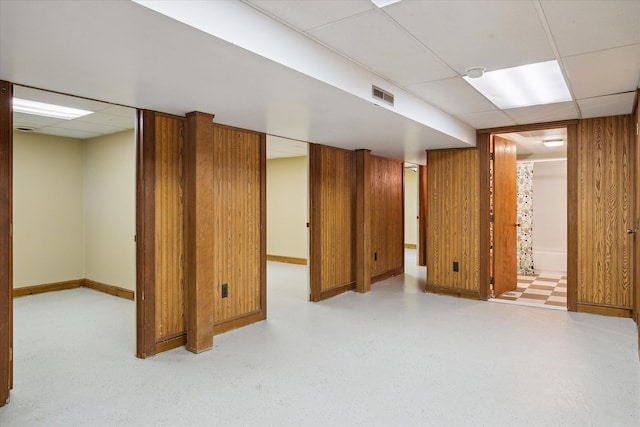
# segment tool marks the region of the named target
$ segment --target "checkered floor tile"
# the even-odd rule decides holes
[[[507,292],[495,298],[490,300],[496,302],[539,307],[561,310],[566,310],[567,302],[567,277],[560,275],[543,274],[531,276],[518,275],[517,287],[514,291]]]

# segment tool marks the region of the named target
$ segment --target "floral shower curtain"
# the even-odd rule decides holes
[[[517,164],[517,221],[520,225],[517,229],[517,242],[518,274],[526,275],[530,275],[534,274],[532,243],[533,197],[533,162],[522,162]]]

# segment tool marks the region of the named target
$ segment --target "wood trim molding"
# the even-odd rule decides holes
[[[267,319],[267,237],[266,233],[267,225],[267,196],[266,192],[267,184],[267,148],[266,143],[267,137],[265,133],[260,133],[260,223],[261,221],[260,230],[260,301],[261,313],[259,317],[255,322]]]
[[[137,267],[136,290],[138,297],[136,304],[136,357],[143,358],[152,356],[156,353],[155,330],[155,161],[155,112],[147,110],[137,110],[137,131],[136,198],[136,263]]]
[[[608,316],[615,317],[632,318],[632,309],[627,307],[622,307],[604,306],[595,304],[585,303],[576,303],[576,311],[586,313],[603,315]]]
[[[356,289],[356,281],[338,287],[325,291],[321,292],[317,301],[325,300],[333,297],[345,292],[351,291]]]
[[[427,166],[420,165],[418,166],[419,172],[419,210],[418,217],[419,215],[418,240],[418,265],[422,266],[426,266],[427,262],[427,249],[426,245],[427,229],[427,213],[428,209],[427,202]]]
[[[571,125],[577,125],[580,120],[575,119],[571,120],[538,123],[521,125],[517,125],[498,128],[477,129],[477,135],[483,134],[506,133],[540,130],[567,127]]]
[[[303,258],[290,257],[286,256],[270,255],[266,255],[266,260],[269,261],[277,262],[294,264],[301,265],[307,265],[307,259]]]
[[[78,279],[74,280],[60,282],[56,282],[25,287],[13,288],[13,297],[16,298],[25,296],[45,293],[57,291],[73,289],[83,287],[86,279]]]
[[[108,294],[114,296],[133,301],[135,300],[135,295],[134,291],[113,285],[109,285],[88,279],[75,279],[75,280],[56,282],[25,287],[13,288],[13,297],[15,298],[51,292],[74,289],[84,287]]]
[[[0,407],[5,405],[9,400],[9,396],[13,383],[13,365],[11,356],[13,344],[13,300],[12,296],[13,280],[12,239],[12,221],[13,209],[12,204],[13,154],[13,119],[12,108],[13,86],[9,81],[0,81]]]
[[[166,339],[160,342],[155,343],[154,350],[155,354],[167,351],[186,345],[187,341],[187,337],[186,333],[185,333],[178,336]]]
[[[132,301],[135,301],[135,292],[131,290],[113,285],[110,285],[94,281],[90,279],[84,279],[83,282],[82,287],[84,287],[108,294],[114,296]]]
[[[374,283],[385,280],[392,277],[399,276],[397,275],[403,274],[404,270],[404,267],[402,266],[379,274],[372,277],[371,278],[371,283]]]
[[[446,286],[430,285],[426,285],[424,289],[424,293],[432,293],[440,295],[460,297],[470,299],[479,300],[483,300],[483,299],[479,291],[470,290],[462,289],[457,289]]]
[[[371,189],[371,150],[360,149],[355,151],[356,165],[356,201],[355,224],[355,262],[356,290],[361,293],[369,292],[371,288],[371,271],[372,267],[371,254],[372,239],[371,214],[371,204],[372,200]]]
[[[309,257],[310,291],[309,300],[316,302],[321,300],[320,296],[321,292],[321,261],[322,235],[320,231],[320,221],[321,195],[320,188],[321,160],[321,145],[310,143],[308,148],[309,164],[308,168],[309,220],[310,252]],[[316,225],[316,218],[318,223]]]
[[[577,304],[578,272],[578,234],[579,230],[578,217],[578,193],[577,189],[578,177],[577,124],[572,124],[567,126],[567,226],[567,309],[570,311],[578,311]]]
[[[491,262],[493,261],[491,256],[490,225],[490,176],[491,136],[488,134],[478,134],[476,143],[479,151],[479,204],[479,267],[479,285],[480,299],[487,300],[491,294],[490,290]]]
[[[251,313],[246,314],[233,319],[228,320],[213,325],[214,336],[215,335],[221,334],[235,329],[249,325],[266,319],[266,314],[265,310],[258,310],[258,311]]]

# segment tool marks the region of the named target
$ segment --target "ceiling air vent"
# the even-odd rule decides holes
[[[375,86],[372,86],[372,94],[373,98],[380,100],[392,106],[394,105],[394,95],[386,91]]]

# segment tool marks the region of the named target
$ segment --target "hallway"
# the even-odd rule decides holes
[[[76,289],[15,299],[15,381],[11,404],[0,409],[0,422],[3,426],[64,425],[121,426],[271,425],[286,426],[319,425],[523,426],[556,425],[635,425],[640,416],[640,364],[638,360],[635,323],[627,319],[489,303],[423,293],[410,257],[406,264],[411,273],[374,284],[369,294],[347,293],[319,303],[308,303],[305,266],[268,262],[268,320],[215,337],[214,350],[195,355],[181,348],[144,360],[135,359],[135,303],[86,289]]]

